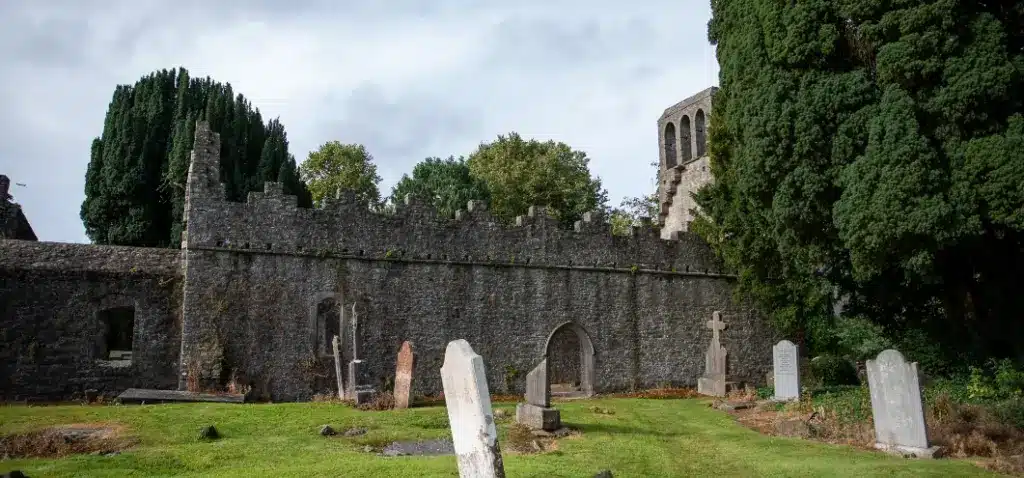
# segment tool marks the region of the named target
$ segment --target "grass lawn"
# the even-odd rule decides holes
[[[120,477],[143,476],[233,477],[458,477],[455,457],[380,457],[360,451],[367,445],[380,446],[394,440],[446,437],[448,433],[446,410],[441,406],[382,412],[365,412],[331,403],[290,403],[286,404],[176,404],[133,406],[0,406],[0,434],[23,432],[60,424],[107,423],[122,425],[141,441],[137,446],[116,456],[79,455],[60,459],[0,460],[0,473],[18,468],[31,477]],[[567,424],[581,430],[583,435],[560,439],[555,450],[533,455],[503,454],[508,477],[590,477],[601,469],[610,469],[616,477],[697,477],[848,476],[862,478],[870,476],[997,476],[967,462],[952,460],[906,460],[873,452],[794,439],[768,437],[739,426],[728,414],[710,409],[702,400],[601,399],[555,403]],[[361,437],[322,437],[317,433],[321,424],[328,424],[340,431],[356,426],[370,429]],[[208,443],[197,438],[200,428],[213,424],[223,437]],[[514,412],[514,403],[497,403],[495,407]],[[503,439],[510,423],[505,419],[498,424]],[[615,414],[596,413],[589,408],[596,405]]]

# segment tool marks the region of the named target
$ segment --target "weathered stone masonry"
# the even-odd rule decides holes
[[[17,240],[0,240],[0,344],[0,400],[57,400],[70,398],[92,389],[115,394],[129,387],[174,388],[180,340],[180,297],[181,283],[179,251],[173,250],[49,243]],[[130,362],[111,360],[104,353],[104,325],[101,312],[117,308],[134,308],[133,356]]]
[[[752,308],[732,301],[732,277],[722,274],[709,248],[692,234],[675,232],[664,241],[657,227],[636,227],[630,236],[614,236],[597,215],[589,215],[572,230],[563,230],[538,207],[509,227],[495,223],[481,203],[472,203],[453,220],[442,219],[430,208],[410,200],[391,215],[375,214],[348,195],[334,199],[321,209],[303,209],[274,182],[242,203],[227,202],[219,179],[219,138],[200,122],[189,173],[181,251],[0,240],[0,254],[19,259],[0,262],[4,349],[0,381],[0,399],[63,399],[92,387],[113,395],[129,386],[154,388],[223,387],[230,380],[253,386],[255,397],[298,401],[335,388],[330,335],[352,336],[352,304],[358,313],[356,353],[347,339],[342,357],[365,360],[359,383],[384,388],[393,377],[397,353],[403,340],[411,340],[416,352],[413,392],[429,395],[441,391],[440,370],[447,341],[464,337],[484,358],[492,392],[523,392],[525,375],[547,353],[549,337],[562,326],[581,336],[580,350],[593,350],[593,358],[574,362],[593,365],[585,381],[596,392],[672,384],[693,386],[704,368],[704,351],[712,333],[704,325],[716,309],[730,325],[721,338],[729,351],[729,380],[760,383],[771,365],[771,346],[777,338]],[[104,309],[135,307],[130,364],[103,357]]]

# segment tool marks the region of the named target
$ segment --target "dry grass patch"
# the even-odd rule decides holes
[[[137,440],[127,435],[123,426],[103,423],[80,423],[50,427],[35,431],[7,435],[0,437],[0,456],[4,459],[35,458],[60,458],[75,454],[105,454],[119,452],[137,444]]]
[[[702,396],[691,388],[686,388],[667,387],[663,388],[659,388],[613,394],[607,396],[611,398],[636,398],[659,399],[674,399],[697,398]]]

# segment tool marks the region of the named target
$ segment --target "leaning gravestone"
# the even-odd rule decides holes
[[[922,404],[918,372],[916,363],[908,363],[900,352],[890,349],[881,352],[875,360],[867,360],[866,366],[871,399],[876,441],[875,448],[898,454],[919,457],[933,457],[940,448],[929,446]]]
[[[505,476],[490,399],[483,361],[481,357],[475,353],[467,341],[461,339],[450,342],[447,346],[443,365],[441,369],[443,389],[459,471],[460,478],[504,478]]]
[[[414,356],[410,342],[404,341],[398,355],[394,392],[395,404],[395,409],[404,409],[409,407],[411,390],[413,368],[414,364]]]
[[[705,375],[698,379],[698,393],[713,396],[726,396],[726,367],[727,351],[721,343],[720,334],[727,326],[721,319],[720,311],[714,311],[712,320],[707,322],[707,326],[712,330],[712,339],[706,353]]]
[[[800,389],[798,354],[798,346],[787,340],[782,340],[773,347],[774,389],[774,399],[780,401],[799,401]]]
[[[518,403],[516,410],[516,421],[532,429],[541,429],[547,431],[555,431],[561,427],[560,412],[556,409],[550,407],[550,385],[548,381],[548,365],[546,357],[526,376],[526,403]]]

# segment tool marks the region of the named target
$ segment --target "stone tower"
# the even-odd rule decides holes
[[[669,239],[672,232],[689,230],[689,223],[696,217],[692,211],[697,206],[690,194],[712,179],[708,161],[707,146],[708,119],[711,112],[712,98],[718,88],[712,86],[666,109],[658,121],[660,158],[659,167],[660,177],[659,190],[661,234],[663,239]]]

